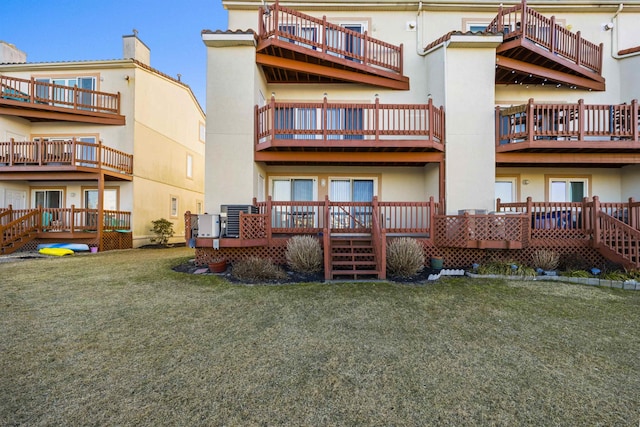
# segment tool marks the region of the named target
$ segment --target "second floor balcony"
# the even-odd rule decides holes
[[[255,109],[256,136],[255,145],[256,153],[272,152],[279,153],[285,152],[342,153],[349,152],[362,153],[413,153],[416,157],[420,153],[442,153],[444,149],[445,116],[443,107],[435,107],[430,101],[426,104],[382,104],[377,100],[371,104],[358,104],[328,103],[325,97],[324,102],[276,102],[273,98],[269,104]]]
[[[637,153],[640,148],[640,112],[637,99],[628,104],[585,104],[582,99],[575,103],[557,104],[537,103],[531,98],[528,103],[505,108],[496,107],[496,154],[507,153],[515,154],[520,153],[540,155],[553,154],[551,161],[559,163],[576,164],[589,162],[603,166],[625,165],[638,162]]]
[[[341,25],[327,21],[326,17],[318,18],[281,6],[277,2],[269,7],[259,9],[259,21],[258,42],[256,60],[262,67],[269,83],[358,83],[394,89],[409,90],[409,78],[403,75],[403,45],[397,46],[369,36],[364,26],[360,24]]]
[[[5,180],[10,179],[43,179],[47,177],[61,179],[67,176],[72,179],[82,179],[82,174],[93,174],[104,171],[106,179],[131,180],[133,172],[133,155],[106,146],[100,141],[96,143],[82,141],[74,139],[66,140],[55,140],[17,141],[12,140],[0,143],[0,178]]]
[[[66,86],[37,80],[33,78],[27,79],[0,75],[0,114],[20,117],[32,121],[60,121],[114,125],[125,125],[125,117],[120,114],[120,93],[110,93],[80,88],[76,86]]]

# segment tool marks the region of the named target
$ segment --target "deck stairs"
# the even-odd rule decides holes
[[[39,213],[36,211],[34,216],[34,212],[28,213],[12,221],[5,225],[0,225],[0,236],[2,239],[0,243],[0,255],[9,254],[15,252],[34,239],[39,231],[39,230],[34,219],[39,217]]]
[[[594,245],[603,256],[609,260],[620,264],[629,269],[636,269],[640,268],[640,231],[609,215],[604,213],[600,213],[600,239]]]
[[[379,276],[378,266],[371,235],[363,235],[359,236],[331,236],[331,279],[377,279]]]

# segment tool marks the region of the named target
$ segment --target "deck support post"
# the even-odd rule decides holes
[[[593,247],[597,248],[600,244],[601,239],[600,232],[600,220],[599,222],[600,214],[600,204],[598,196],[593,196],[593,206],[591,218],[592,218],[593,240]]]

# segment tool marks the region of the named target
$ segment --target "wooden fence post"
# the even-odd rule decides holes
[[[527,109],[526,123],[527,131],[527,139],[532,142],[534,138],[534,123],[536,119],[534,115],[534,104],[533,106],[534,99],[530,98],[528,102]]]
[[[70,217],[70,221],[69,226],[71,234],[73,234],[75,229],[75,206],[73,203],[71,206]]]
[[[591,215],[593,227],[592,226],[593,232],[593,246],[597,248],[599,245],[601,240],[600,231],[600,223],[599,219],[600,215],[600,204],[598,196],[593,196],[593,204],[592,215]]]
[[[585,127],[588,122],[588,121],[584,119],[585,108],[583,99],[579,99],[578,102],[578,115],[577,119],[578,123],[578,138],[579,142],[584,140],[584,135],[586,130]]]
[[[272,210],[272,197],[273,196],[269,195],[266,200],[265,213],[266,217],[265,218],[265,233],[269,244],[271,244],[272,234],[271,222],[273,217]]]
[[[638,142],[638,125],[635,124],[640,123],[640,119],[638,111],[638,100],[634,98],[631,102],[631,109],[632,107],[631,113],[632,135],[632,139],[634,142]]]
[[[635,212],[633,208],[633,203],[634,205],[635,201],[633,197],[628,198],[628,225],[634,228],[635,229],[637,229],[636,224],[637,219],[636,216]]]
[[[433,243],[435,240],[435,211],[436,209],[435,204],[435,200],[433,196],[430,196],[429,201],[429,240]]]

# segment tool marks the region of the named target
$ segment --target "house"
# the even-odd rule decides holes
[[[533,251],[546,247],[596,263],[608,259],[639,267],[635,197],[640,199],[639,78],[640,53],[639,3],[591,2],[452,2],[438,0],[427,3],[409,1],[337,2],[316,1],[263,3],[257,0],[222,1],[229,12],[229,30],[202,31],[208,54],[208,94],[205,211],[219,214],[224,227],[212,236],[201,231],[211,218],[186,215],[187,232],[196,248],[197,263],[221,255],[233,260],[250,254],[282,260],[287,239],[294,234],[316,234],[324,245],[326,277],[384,277],[385,241],[403,234],[422,240],[426,255],[444,255],[445,266],[464,267],[483,259],[504,258],[528,261]]]
[[[123,37],[123,59],[33,63],[27,62],[25,53],[6,43],[0,43],[0,181],[0,225],[2,232],[2,253],[35,248],[37,244],[51,242],[77,242],[99,246],[102,250],[137,247],[150,243],[152,221],[163,217],[173,222],[177,241],[184,239],[183,211],[203,212],[204,198],[204,140],[205,115],[193,93],[186,84],[151,67],[149,49],[135,34]]]

